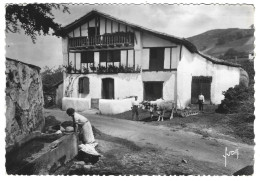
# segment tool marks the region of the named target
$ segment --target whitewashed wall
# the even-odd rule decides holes
[[[147,47],[160,47],[173,46],[177,46],[176,44],[161,38],[160,38],[148,33],[143,33],[142,36],[142,45],[144,48]]]
[[[114,100],[100,99],[99,102],[99,109],[102,115],[103,114],[110,114],[110,115],[122,113],[127,111],[131,110],[132,105],[132,101],[134,101],[134,98],[127,98],[129,99]]]
[[[141,74],[134,73],[130,73],[122,74],[124,73],[120,73],[118,74],[112,74],[108,75],[104,74],[100,75],[96,74],[80,75],[71,75],[66,78],[64,82],[65,82],[64,89],[68,89],[67,90],[72,93],[68,95],[71,97],[80,98],[84,98],[88,99],[93,98],[101,98],[102,79],[105,78],[113,78],[114,80],[114,89],[115,99],[122,99],[131,96],[138,96],[142,101],[143,97],[143,85],[141,77]],[[89,90],[90,90],[89,94],[79,94],[78,85],[78,79],[82,77],[88,77],[89,79]]]
[[[197,54],[190,53],[184,46],[182,49],[182,57],[180,62],[179,62],[177,74],[177,101],[179,107],[184,107],[190,104],[191,98],[191,88],[192,76],[212,76],[211,91],[211,102],[214,104],[219,104],[224,97],[221,93],[229,88],[239,84],[240,72],[240,68],[232,67],[224,65],[213,64],[213,63],[209,61]]]

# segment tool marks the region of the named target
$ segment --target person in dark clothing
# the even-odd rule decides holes
[[[198,97],[199,111],[203,111],[203,104],[205,100],[204,101],[204,97],[201,92],[200,95]]]
[[[134,120],[134,116],[136,116],[136,121],[139,121],[139,117],[138,108],[140,103],[139,102],[137,99],[139,97],[136,96],[134,101],[132,103],[132,108],[131,106],[132,110],[132,120]]]

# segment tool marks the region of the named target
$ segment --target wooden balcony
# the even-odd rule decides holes
[[[107,48],[112,47],[110,48],[117,47],[133,47],[134,45],[134,33],[130,32],[126,32],[128,33],[119,33],[109,34],[99,35],[91,37],[85,36],[69,38],[69,49],[86,49]]]

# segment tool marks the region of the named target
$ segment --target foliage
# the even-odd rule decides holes
[[[26,35],[30,36],[34,44],[36,39],[37,34],[40,35],[42,34],[45,35],[49,34],[51,28],[54,32],[55,31],[60,28],[60,24],[54,22],[54,16],[52,12],[53,9],[60,10],[64,13],[66,12],[69,13],[68,7],[62,4],[25,4],[27,5],[21,4],[7,4],[6,9],[6,13],[5,17],[6,21],[6,32],[19,33],[21,28],[22,29],[24,30]]]
[[[238,62],[242,67],[248,74],[249,78],[249,85],[254,85],[254,79],[255,75],[254,62],[252,61],[240,61],[242,62]]]
[[[228,90],[223,92],[223,94],[225,97],[224,99],[218,107],[216,111],[216,112],[221,113],[246,113],[253,114],[254,112],[254,86],[252,85],[248,86],[250,87],[241,86],[243,85],[238,85],[233,88],[229,88]]]
[[[63,80],[63,70],[62,66],[60,66],[57,68],[50,68],[47,66],[46,65],[43,69],[43,71],[41,72],[43,87],[43,91],[46,92],[50,92],[54,90],[53,86]]]
[[[83,72],[84,74],[88,74],[89,73],[89,69],[87,67],[83,66]]]
[[[255,72],[254,67],[254,61],[248,61],[248,59],[244,60],[228,60],[231,62],[235,63],[240,64],[243,69],[248,73],[249,79],[249,85],[253,85],[254,83]]]
[[[97,70],[97,73],[106,73],[107,71],[107,70],[105,66],[101,66],[99,63]]]
[[[91,72],[95,72],[97,69],[93,63],[90,67],[90,69],[93,71]]]
[[[72,65],[72,62],[70,61],[68,65],[63,65],[63,66],[65,69],[66,73],[70,73],[73,71],[71,70],[75,70],[74,69]]]

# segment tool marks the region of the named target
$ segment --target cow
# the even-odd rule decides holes
[[[148,109],[150,112],[150,116],[152,120],[153,116],[153,115],[155,111],[158,115],[158,120],[156,121],[164,121],[164,119],[163,118],[166,111],[171,111],[171,114],[170,119],[173,119],[173,114],[175,109],[176,111],[176,106],[175,102],[170,100],[168,101],[162,99],[158,99],[155,101],[143,101],[142,104],[143,109]]]

